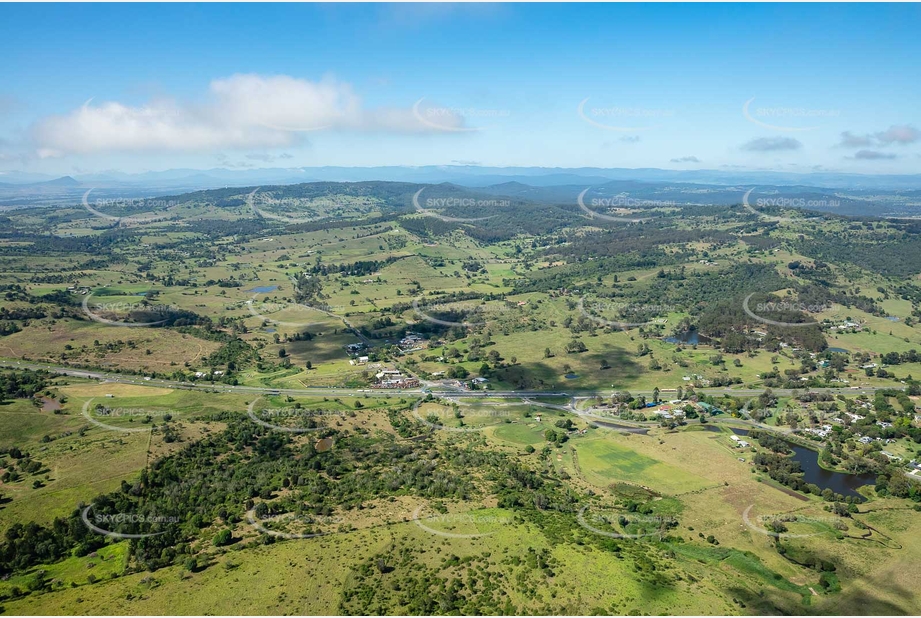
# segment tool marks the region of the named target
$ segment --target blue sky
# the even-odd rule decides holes
[[[128,172],[174,168],[423,165],[655,167],[677,169],[766,169],[784,171],[828,170],[867,173],[916,173],[921,171],[921,8],[917,5],[751,4],[621,5],[523,4],[501,5],[172,5],[0,5],[0,169],[69,174],[117,169]]]

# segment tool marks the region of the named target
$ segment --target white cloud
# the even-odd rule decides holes
[[[117,102],[106,102],[96,105],[90,101],[70,113],[44,118],[32,126],[32,138],[39,156],[47,157],[76,153],[166,151],[207,151],[215,149],[281,148],[302,142],[305,132],[324,130],[411,133],[431,132],[432,128],[420,122],[409,106],[405,109],[389,108],[365,109],[360,99],[348,84],[330,80],[312,82],[287,76],[264,76],[249,74],[239,74],[227,78],[214,80],[210,83],[208,104],[197,104],[160,99],[138,106],[130,106]],[[452,127],[464,125],[464,119],[456,114],[438,120],[441,125]]]
[[[695,156],[685,156],[671,159],[671,163],[700,163],[700,159]]]
[[[797,150],[802,147],[802,143],[798,140],[793,138],[775,137],[768,137],[766,138],[756,138],[742,145],[742,150],[758,152],[786,151],[791,150]]]
[[[841,142],[838,146],[845,147],[864,147],[872,145],[872,137],[869,135],[857,135],[849,131],[846,131],[841,133]]]
[[[854,158],[864,160],[887,160],[896,159],[897,155],[895,154],[869,150],[860,150],[855,153]]]
[[[876,134],[877,140],[884,145],[888,145],[894,143],[903,144],[911,144],[921,139],[921,132],[914,128],[908,125],[893,125],[888,130]]]
[[[847,130],[841,134],[842,140],[839,146],[856,148],[872,146],[876,145],[881,147],[890,146],[894,144],[903,145],[911,144],[921,140],[921,131],[909,125],[892,125],[885,131],[878,132],[873,135],[869,134],[857,135]]]
[[[250,153],[245,155],[245,158],[266,163],[271,163],[281,159],[290,159],[294,156],[286,152],[276,156],[268,153]]]

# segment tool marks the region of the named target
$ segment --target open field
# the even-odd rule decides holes
[[[856,264],[829,239],[847,235],[873,247],[896,238],[910,249],[912,229],[895,220],[857,226],[828,217],[770,226],[737,209],[696,205],[653,212],[653,221],[629,227],[586,218],[567,205],[509,202],[489,225],[458,224],[413,212],[410,198],[420,188],[408,183],[331,183],[272,190],[298,194],[266,207],[276,215],[308,217],[302,224],[256,217],[235,188],[183,197],[166,220],[107,229],[75,210],[57,220],[38,208],[12,212],[9,224],[31,230],[47,225],[70,244],[49,257],[38,244],[4,242],[0,266],[0,357],[24,362],[2,372],[6,396],[0,406],[0,531],[7,533],[0,595],[5,613],[548,614],[835,614],[866,607],[868,613],[918,613],[912,578],[921,524],[908,471],[919,451],[921,374],[920,289],[894,264]],[[854,499],[803,484],[780,439],[813,446],[825,472],[869,471]],[[168,519],[116,521],[120,538],[91,530],[76,511],[82,504],[103,515],[144,514]],[[25,359],[104,373],[55,378],[29,373]],[[768,430],[741,447],[730,428]],[[163,307],[164,323],[145,322],[144,305]],[[97,244],[122,233],[126,241]]]

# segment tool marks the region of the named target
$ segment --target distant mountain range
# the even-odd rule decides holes
[[[824,173],[794,174],[771,172],[678,171],[657,169],[551,168],[495,168],[468,166],[425,166],[421,167],[318,168],[230,170],[219,168],[208,170],[179,169],[133,174],[116,172],[48,178],[26,173],[8,172],[0,177],[0,208],[40,206],[76,205],[91,188],[90,199],[153,197],[219,189],[245,187],[256,188],[322,182],[401,182],[425,185],[453,185],[487,195],[501,196],[538,204],[575,204],[578,196],[588,189],[585,198],[618,197],[650,203],[731,205],[742,203],[744,195],[752,188],[751,201],[755,205],[781,199],[791,206],[852,216],[921,217],[921,174],[893,176]]]
[[[335,167],[234,169],[218,168],[206,170],[178,169],[130,174],[115,171],[69,176],[61,178],[32,173],[11,171],[0,174],[0,190],[32,193],[36,190],[87,188],[170,190],[189,190],[265,184],[288,184],[319,181],[349,182],[378,180],[423,183],[449,182],[463,186],[482,187],[506,183],[518,183],[534,187],[569,185],[595,185],[613,181],[637,181],[651,183],[673,182],[712,185],[773,185],[872,190],[876,189],[893,191],[921,189],[921,175],[869,175],[822,172],[803,174],[763,171],[684,170],[607,168],[481,167],[477,166],[389,166],[385,167]]]

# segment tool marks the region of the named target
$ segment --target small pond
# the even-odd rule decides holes
[[[730,429],[734,434],[742,436],[748,436],[750,432],[749,430],[734,427],[730,427],[727,425],[726,427]],[[702,426],[705,431],[722,433],[722,429],[718,425],[712,424],[706,424]]]
[[[703,344],[708,344],[713,340],[701,334],[696,330],[688,330],[673,336],[666,337],[664,340],[669,343],[678,344],[696,345]]]
[[[804,471],[804,480],[808,483],[812,483],[823,489],[827,488],[838,494],[845,496],[853,496],[865,500],[856,490],[866,485],[875,485],[877,475],[871,474],[850,474],[826,470],[819,465],[818,460],[819,453],[807,448],[791,444],[791,448],[794,453],[793,457],[799,462]]]
[[[864,500],[865,499],[857,490],[863,486],[876,484],[876,476],[872,474],[851,474],[826,470],[819,465],[818,461],[819,453],[815,451],[789,442],[793,453],[792,457],[800,464],[804,472],[803,480],[824,489],[829,489],[835,493],[846,497],[851,496]],[[734,427],[729,427],[734,434],[747,437],[751,430]],[[721,432],[720,427],[713,425],[704,425],[704,431]]]
[[[606,421],[600,421],[592,419],[591,422],[597,425],[626,432],[644,435],[648,434],[649,429],[624,425]]]

